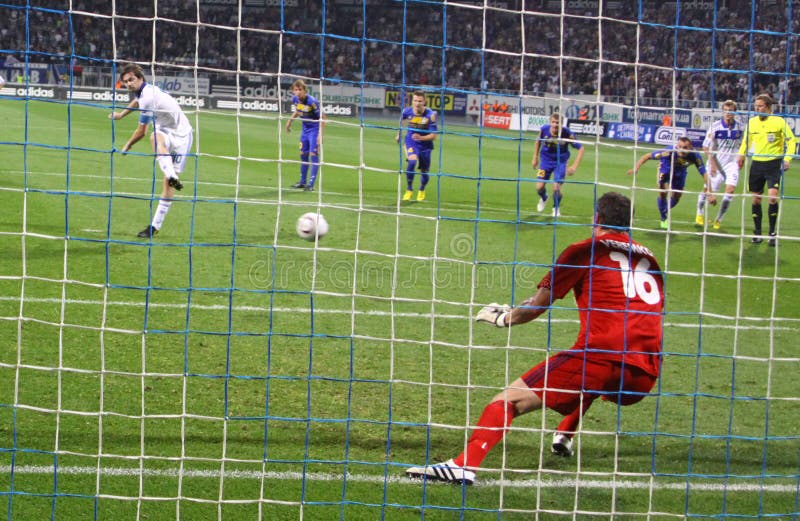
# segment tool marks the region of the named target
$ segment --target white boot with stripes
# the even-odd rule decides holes
[[[407,476],[414,478],[420,478],[435,481],[440,481],[455,484],[461,484],[472,485],[475,480],[475,472],[456,465],[452,459],[443,463],[421,467],[413,467],[406,470]]]

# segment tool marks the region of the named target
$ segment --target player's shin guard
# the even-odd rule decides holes
[[[542,189],[537,190],[537,192],[539,196],[542,201],[547,201],[548,197],[547,191],[545,187],[540,188]]]
[[[160,230],[171,205],[171,201],[167,200],[161,199],[158,205],[151,224],[156,230]]]
[[[319,155],[312,153],[310,156],[310,163],[311,161],[310,170],[310,176],[308,182],[308,186],[314,187],[315,182],[318,174],[319,168]]]
[[[413,182],[415,174],[416,167],[418,161],[409,159],[407,163],[406,177],[407,181],[407,190],[413,190]]]
[[[510,402],[499,400],[489,404],[485,407],[474,431],[470,437],[465,451],[453,460],[456,465],[464,467],[479,467],[486,455],[504,436],[508,428],[511,424],[516,414],[514,405]]]
[[[701,192],[698,197],[697,208],[697,214],[702,216],[707,196],[706,192]]]
[[[768,212],[769,234],[773,236],[776,232],[776,227],[778,215],[778,208],[779,206],[777,202],[768,204]]]
[[[421,176],[420,188],[419,189],[420,191],[424,191],[428,183],[430,178],[429,174],[425,173],[422,173]]]
[[[667,214],[668,210],[667,207],[666,200],[659,196],[657,199],[657,205],[660,215],[662,221],[667,219],[668,215]]]
[[[752,204],[752,216],[754,224],[754,235],[761,235],[762,225],[762,209],[760,204]]]
[[[167,179],[178,177],[175,171],[171,156],[167,155],[158,155],[157,160],[159,166],[162,171]]]
[[[719,211],[715,221],[721,222],[728,210],[733,198],[733,196],[729,194],[726,194],[721,202]]]
[[[300,171],[301,175],[300,182],[301,184],[305,184],[307,179],[309,167],[309,154],[305,153],[300,156],[301,160],[301,164]]]

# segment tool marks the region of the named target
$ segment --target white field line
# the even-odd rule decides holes
[[[248,189],[278,193],[282,190],[288,190],[288,185],[282,187],[261,185],[227,183],[197,180],[196,184],[214,187]],[[472,214],[476,213],[477,203],[460,203],[451,201],[441,205],[442,210]],[[338,201],[327,206],[341,207],[354,209],[365,208],[386,209],[386,204],[373,205],[360,203],[349,203]],[[240,197],[231,200],[240,203],[269,204],[277,204],[281,201]],[[349,199],[358,199],[358,192],[338,192],[327,190],[322,191],[327,196],[334,196]],[[127,192],[115,190],[112,195],[150,198],[155,195],[151,192]],[[495,207],[482,204],[479,209],[483,212],[514,212],[507,207]],[[109,175],[82,174],[70,173],[70,177],[108,180]],[[115,175],[115,181],[138,182],[150,181],[150,179]],[[64,172],[35,172],[36,176],[45,176],[64,177]],[[110,192],[97,192],[86,190],[75,190],[76,193],[110,196]],[[10,191],[23,191],[23,188],[2,187],[0,189]],[[5,172],[11,174],[24,175],[24,171],[10,170]],[[175,199],[191,199],[191,197],[177,194]],[[302,205],[316,204],[316,201],[301,201]],[[208,197],[200,196],[199,200],[218,198],[218,196],[212,196]],[[429,210],[438,211],[437,206],[431,206]],[[297,201],[286,201],[286,204],[295,204]],[[100,230],[101,234],[107,230]],[[532,212],[521,212],[527,214]]]
[[[98,475],[112,477],[148,477],[224,479],[310,481],[343,481],[346,476],[347,481],[360,483],[393,484],[411,484],[420,485],[422,481],[399,475],[377,475],[310,472],[268,472],[233,470],[220,471],[214,470],[144,469],[125,467],[103,467],[99,468],[84,466],[58,466],[58,475],[82,475],[93,476]],[[638,480],[634,479],[599,480],[595,479],[477,479],[474,486],[482,487],[524,488],[599,489],[681,490],[706,491],[797,493],[798,485],[765,484],[756,481],[729,483],[710,482],[700,483],[693,480],[687,483],[652,481],[646,477]],[[20,465],[13,468],[14,474],[35,475],[53,475],[54,467],[44,466]],[[13,467],[3,464],[0,468],[0,474],[10,475]]]
[[[366,310],[332,309],[314,308],[313,313],[336,315],[385,316],[411,318],[462,319],[467,318],[467,314],[441,314],[402,312],[394,312],[375,310]],[[58,304],[119,307],[130,307],[141,308],[145,307],[145,302],[121,301],[109,301],[105,302],[98,300],[25,297],[24,302],[31,303]],[[229,310],[243,312],[267,312],[271,310],[267,307],[238,305],[234,306],[220,305],[211,305],[192,303],[192,309],[211,311]],[[795,331],[797,327],[789,327],[772,324],[764,326],[752,325],[721,325],[703,324],[703,328],[714,329],[725,329],[778,331],[776,330]],[[147,308],[186,309],[186,303],[161,303],[149,302]],[[294,308],[274,307],[271,312],[278,313],[294,312],[303,313],[312,313],[311,308],[293,307]],[[669,322],[664,325],[674,327],[697,328],[697,322]],[[561,319],[551,318],[548,322],[557,323],[578,323],[578,319]],[[0,302],[5,301],[19,302],[19,298],[11,296],[0,296]],[[770,321],[769,318],[754,318],[740,317],[740,321]],[[0,320],[16,320],[20,317],[4,317],[0,316]],[[794,323],[792,319],[780,318],[781,323]],[[730,320],[735,318],[717,316],[717,318],[726,318]],[[479,304],[475,304],[473,308],[478,308]]]

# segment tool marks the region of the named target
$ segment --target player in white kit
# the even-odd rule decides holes
[[[183,170],[187,157],[190,153],[193,140],[193,130],[189,121],[179,105],[173,97],[156,86],[146,82],[143,71],[139,65],[130,63],[123,65],[120,71],[120,80],[134,97],[124,111],[111,113],[108,118],[119,120],[135,110],[139,111],[139,124],[121,150],[123,154],[145,136],[148,126],[152,124],[153,130],[150,136],[151,147],[157,155],[157,162],[164,175],[162,192],[159,203],[150,225],[137,234],[141,238],[150,238],[158,233],[169,210],[175,190],[181,190],[183,186],[179,179],[179,175]]]
[[[706,200],[712,204],[716,204],[716,197],[713,193],[718,190],[723,181],[725,182],[725,193],[718,212],[713,224],[713,229],[719,229],[732,200],[738,182],[740,169],[737,163],[738,152],[743,136],[743,126],[734,118],[738,106],[734,100],[727,100],[722,103],[723,115],[722,119],[713,123],[707,133],[703,143],[703,149],[708,158],[706,183],[698,198],[696,224],[701,226],[705,223],[704,208]]]

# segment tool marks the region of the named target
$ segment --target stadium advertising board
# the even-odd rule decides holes
[[[486,127],[504,129],[509,129],[512,121],[512,114],[501,112],[494,112],[488,111],[483,114],[483,126]]]
[[[70,100],[79,101],[89,101],[94,102],[101,101],[122,103],[126,104],[130,102],[130,94],[126,91],[112,91],[104,90],[100,91],[96,90],[72,90],[66,89],[66,93],[65,98]]]
[[[215,108],[220,109],[250,111],[273,112],[279,112],[280,109],[278,101],[260,100],[242,100],[218,99],[216,100]]]
[[[321,108],[323,113],[327,116],[346,117],[357,117],[358,114],[356,105],[335,103],[323,103]]]
[[[691,128],[698,129],[708,129],[714,121],[722,117],[722,113],[713,111],[708,109],[693,109],[691,119]]]
[[[676,143],[678,138],[683,137],[686,135],[687,130],[681,127],[665,126],[658,126],[654,136],[654,141],[656,144],[667,145],[672,145]]]
[[[519,130],[533,132],[538,132],[542,126],[549,124],[549,116],[541,115],[536,116],[534,115],[529,115],[511,114],[510,130]]]
[[[680,109],[672,110],[668,110],[653,108],[647,108],[638,107],[634,108],[623,108],[623,122],[628,123],[638,122],[642,124],[657,125],[663,125],[664,117],[669,116],[674,126],[686,128],[690,127],[692,122],[692,114],[690,110]]]
[[[195,78],[193,77],[182,77],[158,75],[154,77],[152,83],[170,94],[198,95],[209,95],[210,91],[210,82],[208,78],[202,77]]]
[[[514,96],[481,95],[469,94],[466,96],[467,112],[476,114],[487,108],[491,109],[497,107],[505,106],[508,113],[515,114],[521,113],[528,115],[550,115],[545,105],[543,98],[524,97]]]
[[[686,130],[686,135],[691,141],[693,147],[697,149],[701,149],[705,140],[706,130],[697,128],[690,128]]]
[[[602,123],[589,122],[575,121],[577,122],[569,121],[567,125],[572,132],[577,135],[582,135],[605,136],[606,130],[606,125]]]
[[[653,125],[638,125],[631,123],[608,123],[606,130],[606,137],[617,140],[630,141],[635,141],[645,143],[652,143],[654,139],[654,135],[657,127]]]
[[[55,73],[55,66],[45,63],[28,63],[20,62],[18,63],[4,65],[0,70],[9,84],[14,83],[18,83],[19,88],[25,87],[26,79],[28,84],[45,84],[58,83],[58,77]]]
[[[463,115],[466,113],[467,103],[467,95],[461,94],[453,94],[433,92],[425,92],[426,103],[427,107],[437,112],[443,112]],[[409,91],[385,90],[384,104],[385,108],[400,109],[411,105],[410,100],[413,91]],[[404,93],[406,97],[406,102],[404,103],[402,97]]]
[[[37,86],[33,85],[27,87],[10,84],[6,84],[8,85],[0,91],[4,95],[8,95],[22,98],[53,99],[57,97],[57,89],[51,86]],[[63,96],[59,96],[60,99]]]
[[[800,135],[800,116],[796,115],[785,115],[783,116],[786,121],[788,125],[792,130],[794,135],[796,136]]]
[[[358,107],[384,109],[384,89],[380,88],[367,87],[363,88],[339,85],[313,85],[308,85],[309,93],[324,104],[345,105]],[[214,81],[211,87],[213,95],[233,98],[238,95],[247,98],[254,98],[265,100],[291,102],[292,98],[292,93],[288,86],[281,88],[274,84],[251,81],[241,76],[238,86],[234,80],[221,81]]]

